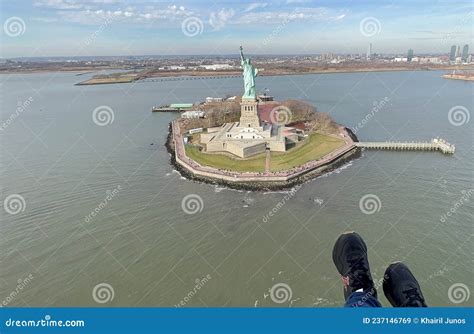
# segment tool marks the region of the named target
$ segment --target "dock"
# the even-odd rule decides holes
[[[440,138],[436,138],[428,142],[363,142],[359,142],[353,143],[358,147],[369,149],[390,150],[407,150],[430,151],[439,151],[445,154],[454,154],[455,150],[455,146],[449,143],[445,140]]]

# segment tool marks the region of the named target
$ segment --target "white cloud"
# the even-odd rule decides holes
[[[223,8],[206,15],[206,9],[194,12],[182,5],[171,3],[164,5],[151,5],[148,1],[126,3],[116,0],[34,0],[36,6],[52,9],[56,17],[50,13],[44,17],[55,18],[59,21],[93,25],[100,24],[105,20],[112,19],[122,23],[140,24],[152,21],[164,25],[174,22],[180,22],[187,17],[195,16],[203,19],[207,16],[209,24],[215,32],[222,29],[227,25],[270,24],[281,22],[288,22],[309,20],[316,21],[333,21],[342,20],[346,15],[324,7],[312,7],[296,6],[285,11],[280,8],[272,7],[266,2],[247,3],[239,8]],[[293,2],[302,0],[287,0]]]
[[[244,12],[249,12],[254,10],[258,8],[264,8],[268,6],[268,3],[251,3],[245,8]]]
[[[57,18],[45,17],[34,17],[33,20],[34,21],[45,23],[49,23],[56,22],[59,20]]]
[[[89,8],[90,9],[99,6],[115,4],[117,5],[122,2],[119,0],[37,0],[32,4],[37,7],[44,7],[48,8],[64,10],[69,9],[80,9],[84,8],[85,9]]]
[[[286,2],[287,4],[300,3],[306,3],[310,1],[308,0],[287,0]]]
[[[162,8],[157,8],[154,6],[148,6],[140,9],[130,6],[124,7],[108,6],[109,10],[102,6],[75,7],[73,11],[71,8],[59,9],[54,13],[57,15],[57,20],[82,24],[91,25],[101,24],[105,20],[118,20],[119,22],[142,23],[153,20],[162,22],[179,21],[194,14],[183,6],[172,5]],[[226,16],[221,14],[220,19],[226,19]]]
[[[235,24],[272,24],[280,22],[311,20],[316,21],[326,21],[331,20],[332,15],[328,9],[323,7],[319,7],[317,8],[296,8],[292,11],[288,12],[266,11],[260,12],[253,12],[244,14],[234,21]]]
[[[45,7],[49,8],[65,10],[68,9],[79,9],[83,8],[83,4],[79,3],[76,3],[76,1],[70,0],[39,0],[35,2],[34,1],[34,6],[41,7]]]
[[[216,31],[221,29],[228,23],[230,19],[234,17],[235,13],[236,12],[232,9],[221,9],[220,11],[216,12],[212,12],[209,17],[209,23],[214,29]]]

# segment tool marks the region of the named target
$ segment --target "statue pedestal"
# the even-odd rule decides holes
[[[245,127],[260,128],[260,121],[258,115],[258,101],[254,98],[246,98],[242,97],[241,108],[240,127]]]

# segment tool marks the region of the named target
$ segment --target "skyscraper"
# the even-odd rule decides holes
[[[413,49],[409,49],[407,55],[407,62],[411,62],[413,58],[414,53]]]
[[[451,61],[455,61],[456,55],[456,47],[457,46],[453,45],[451,47],[449,59]]]
[[[469,50],[469,48],[468,44],[465,44],[462,51],[462,61],[467,62]]]
[[[456,58],[461,57],[461,55],[460,46],[457,46],[456,55],[455,56]]]
[[[372,43],[369,43],[369,45],[367,53],[367,60],[370,60],[372,56]]]

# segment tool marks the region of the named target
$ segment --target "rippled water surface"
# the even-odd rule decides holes
[[[259,77],[257,84],[279,99],[291,98],[304,100],[331,114],[335,120],[350,127],[356,127],[364,119],[368,121],[357,129],[359,140],[428,140],[439,135],[457,146],[454,157],[434,152],[401,152],[367,151],[358,159],[330,174],[307,183],[268,220],[263,218],[286,194],[241,192],[186,181],[172,169],[164,144],[168,124],[176,115],[150,113],[151,106],[175,102],[197,102],[207,97],[241,93],[241,79],[214,79],[93,86],[73,86],[87,77],[68,73],[49,73],[0,76],[2,92],[1,170],[2,202],[11,194],[21,194],[25,205],[14,216],[2,209],[0,251],[0,298],[10,306],[98,306],[91,293],[98,283],[107,283],[114,291],[106,306],[170,306],[183,302],[190,306],[340,306],[343,302],[342,285],[331,259],[332,244],[341,232],[354,229],[363,236],[369,248],[369,257],[374,278],[380,280],[387,265],[396,259],[406,262],[414,272],[430,305],[454,305],[448,297],[448,288],[455,283],[464,283],[472,289],[472,263],[473,201],[462,200],[473,186],[473,119],[458,127],[449,122],[448,111],[457,105],[474,111],[473,83],[442,79],[440,72],[388,72],[270,77]],[[291,298],[281,304],[273,303],[268,292],[277,283],[285,283],[291,288]],[[113,122],[104,127],[93,123],[93,109],[108,105],[113,111]],[[182,211],[182,199],[190,193],[202,198],[202,211],[191,215]],[[372,214],[362,213],[359,202],[368,193],[381,200]],[[367,120],[376,102],[389,101]],[[21,112],[14,111],[30,97],[33,101]],[[11,297],[20,280],[26,280],[19,292]],[[389,305],[379,288],[380,299],[385,306]]]

